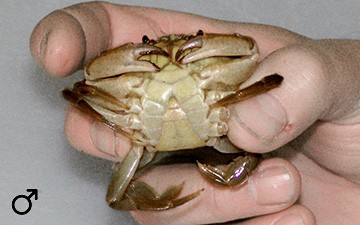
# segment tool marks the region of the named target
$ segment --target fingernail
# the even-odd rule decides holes
[[[91,126],[90,131],[90,137],[93,144],[96,148],[96,149],[109,155],[114,156],[116,155],[116,139],[114,133],[114,132],[100,122],[94,121]]]
[[[44,34],[42,38],[41,39],[39,47],[39,51],[40,61],[42,65],[40,66],[45,66],[43,65],[44,63],[46,53],[46,49],[50,35],[51,31],[49,30],[47,30]]]
[[[290,174],[284,167],[280,166],[278,167],[274,167],[266,168],[253,175],[252,179],[248,181],[253,189],[254,197],[257,203],[261,205],[276,205],[289,203],[293,198],[294,192],[293,183]]]
[[[276,225],[305,225],[304,221],[303,221],[302,217],[296,214],[289,214],[282,217],[277,221],[273,224]]]
[[[238,122],[251,134],[259,139],[263,142],[270,142],[278,136],[287,124],[287,115],[285,110],[281,103],[276,99],[272,96],[268,94],[264,94],[255,97],[235,105],[234,106],[235,111],[233,114]]]
[[[43,68],[44,68],[45,65],[44,58],[45,60],[46,50],[50,34],[52,30],[52,29],[42,23],[39,23],[34,29],[31,35],[30,40],[30,47],[32,55],[37,64]]]

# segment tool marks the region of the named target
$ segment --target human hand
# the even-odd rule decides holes
[[[253,217],[251,219],[242,221],[237,224],[272,224],[281,218],[284,224],[294,224],[301,218],[304,224],[314,224],[314,214],[318,224],[353,224],[360,221],[357,211],[360,207],[360,150],[359,99],[360,79],[359,75],[360,43],[356,41],[332,40],[311,40],[291,32],[279,28],[268,26],[224,22],[197,16],[160,10],[121,6],[105,3],[85,3],[54,12],[40,22],[34,30],[31,39],[31,50],[35,59],[49,74],[59,77],[68,75],[83,67],[89,60],[103,51],[130,41],[139,42],[144,33],[151,38],[170,33],[191,33],[201,29],[207,32],[226,33],[239,33],[253,37],[259,45],[261,63],[251,79],[243,85],[249,84],[269,74],[278,73],[285,77],[281,87],[247,101],[231,106],[232,116],[229,122],[230,131],[228,135],[232,142],[241,148],[261,153],[273,151],[284,158],[272,158],[263,161],[244,187],[232,190],[220,188],[209,184],[200,176],[195,166],[177,166],[158,167],[143,177],[152,186],[159,189],[186,180],[184,193],[191,193],[201,188],[206,188],[198,198],[180,207],[165,212],[133,212],[135,219],[144,224],[193,224],[216,223]],[[116,161],[125,156],[131,147],[127,138],[115,138],[112,132],[102,125],[70,106],[67,111],[65,125],[67,138],[75,148],[96,156]]]

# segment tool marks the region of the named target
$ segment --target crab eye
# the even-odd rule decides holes
[[[143,35],[142,40],[142,41],[144,44],[148,44],[150,41],[149,37],[147,35]]]

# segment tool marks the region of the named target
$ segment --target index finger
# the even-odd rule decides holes
[[[176,33],[193,33],[200,29],[207,32],[226,33],[238,33],[251,36],[258,42],[261,59],[274,50],[293,43],[302,39],[301,36],[281,28],[250,24],[236,23],[221,21],[195,15],[158,9],[118,5],[104,2],[92,2],[74,5],[51,13],[39,22],[32,32],[30,43],[30,48],[35,61],[51,75],[60,77],[68,75],[83,67],[88,61],[105,50],[110,49],[127,42],[140,42],[143,35],[145,34],[154,39],[165,34]]]

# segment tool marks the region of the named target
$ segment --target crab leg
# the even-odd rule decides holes
[[[173,208],[181,205],[197,197],[203,189],[197,191],[186,196],[179,198],[178,197],[183,189],[184,183],[176,186],[171,186],[160,195],[156,193],[154,189],[145,183],[140,181],[132,181],[144,152],[143,146],[132,144],[134,146],[113,176],[110,183],[107,194],[106,199],[110,207],[119,210],[154,210],[158,211]]]
[[[217,107],[224,106],[245,100],[256,95],[258,95],[266,92],[272,89],[277,87],[281,84],[283,80],[282,76],[277,74],[273,74],[265,77],[259,81],[243,89],[241,89],[232,94],[231,94],[220,100],[211,105],[211,107]]]
[[[83,81],[75,83],[73,91],[77,93],[82,96],[83,96],[84,99],[94,102],[101,102],[103,106],[109,110],[110,110],[120,114],[126,114],[125,110],[126,111],[129,109],[127,105],[123,103],[113,96],[95,86],[89,85],[87,85],[85,81]]]
[[[80,97],[75,93],[69,89],[66,89],[62,91],[63,97],[74,105],[83,112],[89,115],[97,121],[102,123],[110,128],[115,131],[127,137],[132,138],[132,136],[120,127],[113,123],[109,121],[102,115],[92,108],[85,100]]]
[[[250,174],[255,168],[259,162],[259,158],[258,155],[248,153],[243,157],[241,156],[234,159],[234,162],[230,163],[225,171],[219,169],[215,167],[208,165],[202,164],[199,162],[197,162],[200,173],[207,179],[211,182],[227,186],[238,186],[246,182]],[[229,95],[215,103],[209,106],[215,108],[217,107],[226,106],[230,104],[245,100],[256,95],[266,92],[272,89],[277,87],[282,83],[283,77],[277,74],[273,74],[268,76],[244,89],[241,89],[232,94]]]
[[[180,198],[176,198],[180,195],[184,185],[184,181],[182,184],[176,186],[172,186],[168,188],[160,196],[155,192],[152,187],[143,182],[139,181],[132,181],[129,186],[124,195],[126,195],[121,202],[121,204],[117,204],[114,208],[120,210],[153,210],[158,211],[165,210],[179,206],[197,197],[203,189],[200,190],[186,196]]]
[[[79,82],[74,85],[74,89],[72,90],[68,89],[62,90],[62,94],[65,99],[70,102],[76,107],[86,114],[90,115],[93,118],[97,121],[102,123],[104,124],[113,130],[122,135],[131,139],[135,139],[133,137],[120,126],[119,126],[112,122],[108,120],[101,114],[94,109],[84,98],[84,92],[82,91],[81,90],[80,86],[85,85],[84,82]],[[119,106],[122,106],[120,102],[119,102],[115,105]],[[95,96],[95,93],[91,93],[91,95]],[[109,98],[112,96],[108,95],[107,97]],[[102,95],[100,93],[100,95],[98,97]],[[107,95],[106,93],[103,94]]]
[[[133,147],[126,157],[124,161],[121,162],[121,166],[119,168],[114,174],[112,178],[107,192],[106,199],[109,205],[113,208],[121,208],[121,201],[126,190],[138,167],[139,163],[144,151],[143,146],[140,146],[133,144]]]
[[[259,157],[256,155],[248,153],[245,157],[242,156],[235,158],[233,162],[230,163],[225,171],[219,169],[215,167],[208,165],[202,164],[199,162],[197,162],[199,169],[200,173],[207,179],[211,182],[225,186],[229,186],[234,187],[239,186],[246,182],[251,172],[255,169],[259,162]]]

